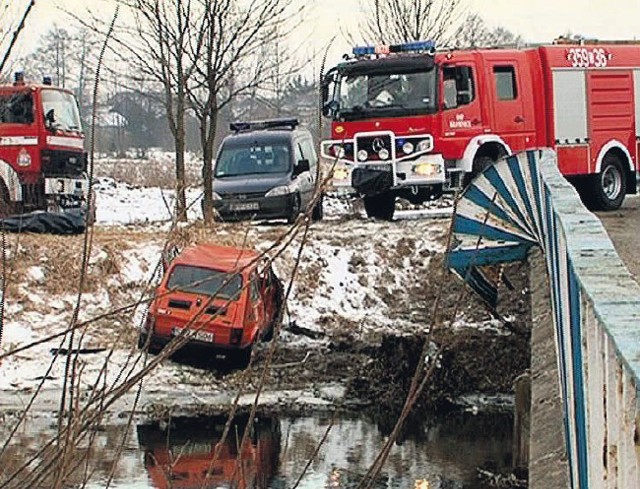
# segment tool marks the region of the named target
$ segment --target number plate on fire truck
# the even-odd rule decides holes
[[[191,339],[199,341],[208,342],[213,342],[214,338],[214,333],[200,330],[188,330],[186,334]],[[178,336],[184,328],[174,327],[172,329],[172,336]]]

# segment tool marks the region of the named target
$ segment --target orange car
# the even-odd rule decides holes
[[[174,337],[188,327],[189,343],[207,347],[223,353],[232,354],[244,368],[249,362],[252,348],[257,339],[270,340],[279,317],[283,296],[283,287],[270,265],[259,259],[259,254],[252,250],[208,244],[201,244],[184,249],[168,264],[163,278],[150,305],[146,322],[140,333],[138,344],[140,348],[148,346],[150,352],[156,353]]]
[[[248,437],[241,450],[239,444],[246,427],[246,419],[235,420],[224,442],[220,447],[222,431],[227,419],[221,419],[216,423],[206,419],[172,419],[170,429],[162,429],[156,424],[138,425],[137,431],[140,448],[144,451],[144,462],[152,487],[159,489],[201,489],[205,488],[264,489],[268,488],[278,470],[281,442],[280,426],[278,420],[262,418],[254,426],[252,435]]]

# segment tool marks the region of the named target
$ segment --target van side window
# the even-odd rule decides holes
[[[446,109],[450,109],[469,104],[475,99],[475,91],[473,77],[473,71],[472,67],[466,66],[458,66],[454,67],[445,67],[443,70],[443,82],[444,104]]]
[[[517,87],[515,74],[515,70],[513,66],[494,66],[493,69],[496,83],[497,95],[499,100],[515,100],[517,97]]]
[[[303,154],[305,158],[309,161],[310,167],[313,171],[317,163],[317,155],[313,143],[311,139],[305,139],[307,138],[301,140],[301,145]]]
[[[299,141],[295,141],[294,144],[295,163],[305,158],[302,148]]]

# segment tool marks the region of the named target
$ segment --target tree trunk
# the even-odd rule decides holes
[[[178,92],[176,112],[176,130],[175,139],[176,161],[176,207],[175,209],[177,222],[187,222],[186,205],[186,197],[185,190],[186,186],[185,167],[185,101],[186,97],[184,91],[184,85],[178,86]]]
[[[205,224],[211,224],[214,218],[213,211],[213,192],[212,188],[213,178],[213,158],[215,137],[217,129],[218,108],[213,108],[210,113],[210,120],[208,129],[201,127],[201,140],[203,151],[203,167],[202,171],[204,187],[203,200],[203,217]]]

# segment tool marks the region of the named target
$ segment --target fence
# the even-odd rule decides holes
[[[509,157],[484,171],[463,194],[458,204],[454,221],[455,245],[449,255],[449,266],[491,307],[495,306],[497,295],[496,275],[488,269],[506,262],[525,259],[532,246],[540,247],[544,252],[551,294],[564,417],[564,424],[571,485],[573,489],[640,488],[640,417],[638,388],[640,377],[640,288],[621,261],[600,221],[583,207],[576,192],[559,173],[554,153],[550,150],[532,151]]]

